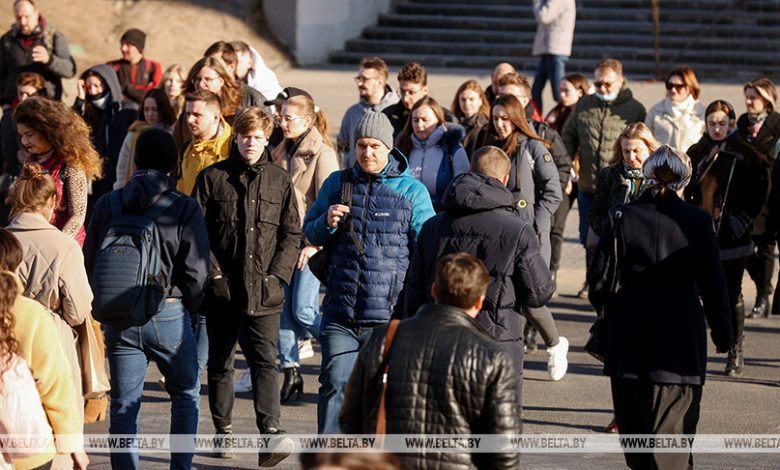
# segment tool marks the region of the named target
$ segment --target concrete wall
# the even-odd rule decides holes
[[[346,40],[360,36],[362,29],[375,23],[379,14],[390,11],[392,0],[263,0],[263,10],[270,30],[282,43],[289,47],[299,65],[317,64],[326,62],[330,52],[342,49]]]

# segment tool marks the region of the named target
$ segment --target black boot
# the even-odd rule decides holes
[[[732,348],[728,353],[728,357],[725,372],[727,376],[737,378],[742,376],[744,365],[744,360],[742,346],[742,340],[740,339]]]
[[[284,379],[280,394],[280,402],[284,404],[289,403],[292,399],[294,393],[298,402],[303,401],[304,396],[303,379],[297,367],[283,368]]]
[[[537,345],[535,340],[537,332],[536,328],[529,322],[526,322],[524,330],[524,345],[528,353],[534,353],[537,349]]]
[[[275,428],[268,428],[262,432],[263,436],[270,438],[267,444],[267,448],[258,454],[258,467],[272,467],[291,455],[294,449],[294,443],[292,439],[284,435],[285,431]]]
[[[750,313],[747,314],[747,318],[760,318],[767,317],[770,311],[768,298],[765,296],[759,296],[756,300],[755,305]]]

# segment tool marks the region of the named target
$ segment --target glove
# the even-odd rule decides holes
[[[230,289],[228,279],[222,275],[209,280],[205,289],[205,296],[202,307],[202,310],[207,314],[223,311],[229,304],[231,300]]]
[[[729,224],[736,239],[737,238],[742,238],[746,233],[749,229],[751,224],[751,219],[743,213],[738,213],[736,214],[729,214]]]

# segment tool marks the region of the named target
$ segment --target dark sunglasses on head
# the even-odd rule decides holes
[[[665,85],[666,89],[668,90],[672,90],[673,88],[679,91],[685,88],[687,86],[684,84],[674,84],[667,82]]]

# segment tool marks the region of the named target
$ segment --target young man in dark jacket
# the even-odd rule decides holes
[[[474,154],[470,171],[455,178],[449,186],[442,200],[443,211],[423,225],[410,270],[406,288],[405,309],[406,315],[413,315],[419,307],[431,300],[430,287],[433,283],[435,273],[432,268],[443,254],[465,252],[479,257],[486,264],[491,279],[478,320],[509,353],[514,360],[517,380],[518,400],[522,399],[523,350],[522,307],[539,307],[545,305],[552,296],[553,286],[547,264],[541,255],[538,239],[533,226],[519,217],[512,193],[505,187],[509,177],[510,162],[505,153],[496,147],[483,147]]]
[[[120,39],[122,58],[109,63],[114,69],[118,77],[127,106],[131,108],[136,108],[142,105],[141,101],[148,90],[159,87],[162,77],[162,67],[159,62],[145,58],[143,54],[147,35],[139,29],[133,28],[126,31]]]
[[[386,429],[387,434],[471,435],[482,434],[517,434],[521,431],[515,375],[512,358],[476,319],[483,309],[491,278],[484,264],[474,256],[464,253],[453,253],[445,256],[436,264],[434,281],[430,292],[435,302],[424,305],[415,316],[400,323],[389,353],[386,399]],[[348,383],[340,416],[341,431],[346,433],[373,434],[376,428],[377,411],[376,381],[381,363],[387,328],[383,327],[375,330],[361,351]],[[419,454],[406,453],[398,455],[404,468],[456,468],[513,469],[519,466],[519,454],[510,452],[496,453],[439,453],[427,451]]]
[[[228,158],[204,169],[197,177],[193,194],[203,208],[211,247],[211,270],[204,307],[209,341],[208,367],[209,401],[213,421],[218,434],[231,434],[234,397],[234,354],[240,328],[246,332],[246,341],[242,343],[251,374],[257,428],[264,434],[279,434],[280,398],[276,361],[281,311],[297,257],[301,239],[301,223],[291,179],[285,170],[270,162],[270,154],[266,147],[273,126],[271,118],[258,108],[250,107],[241,112],[234,122],[235,140]],[[272,465],[286,457],[292,450],[291,442],[284,442],[285,448],[260,455],[260,465]],[[229,457],[229,439],[223,439],[222,457]]]
[[[165,379],[172,403],[170,433],[175,434],[197,434],[201,385],[197,373],[196,346],[191,317],[199,310],[209,269],[208,246],[205,223],[198,204],[194,199],[178,193],[178,200],[157,218],[163,272],[171,287],[160,311],[142,326],[123,328],[109,324],[104,325],[106,349],[110,371],[110,435],[135,435],[148,360],[154,360]],[[163,193],[176,192],[174,180],[167,175],[176,168],[177,149],[171,136],[163,130],[152,129],[140,136],[136,144],[136,163],[138,170],[121,191],[122,213],[143,214]],[[86,269],[91,273],[96,252],[112,219],[109,194],[97,201],[87,232],[84,248]],[[112,468],[138,469],[138,453],[111,453]],[[172,468],[190,468],[192,453],[172,454]]]

